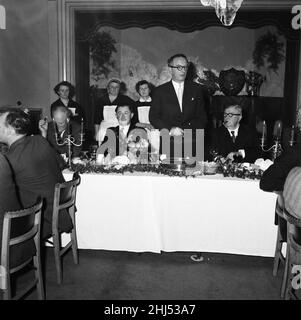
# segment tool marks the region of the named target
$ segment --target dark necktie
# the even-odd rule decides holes
[[[235,143],[235,136],[234,131],[231,131],[231,134],[233,143]]]

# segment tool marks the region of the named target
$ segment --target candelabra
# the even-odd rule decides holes
[[[71,148],[72,146],[76,146],[78,147],[82,146],[84,140],[83,123],[83,118],[81,121],[81,125],[80,140],[78,144],[77,142],[76,144],[75,139],[70,133],[69,119],[67,119],[67,137],[61,141],[58,138],[58,133],[56,127],[56,125],[54,119],[53,120],[54,131],[56,144],[59,146],[62,146],[67,145],[68,147],[68,164],[69,168],[71,168],[72,160],[71,162],[71,157],[72,153]]]
[[[296,141],[295,140],[295,127],[293,124],[291,128],[290,135],[289,146],[292,147],[293,147]]]
[[[266,149],[265,148],[266,144],[265,144],[266,142],[264,138],[261,138],[260,141],[261,142],[260,144],[262,151],[267,152],[271,152],[272,154],[272,158],[271,160],[273,161],[281,154],[283,150],[279,139],[278,137],[275,137],[274,143],[270,148]]]

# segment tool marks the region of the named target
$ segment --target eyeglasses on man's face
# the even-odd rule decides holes
[[[224,113],[224,116],[225,118],[228,117],[232,118],[234,116],[241,116],[241,114],[233,113]]]
[[[188,68],[188,66],[177,65],[175,66],[169,65],[170,68],[175,68],[179,71],[186,71]]]

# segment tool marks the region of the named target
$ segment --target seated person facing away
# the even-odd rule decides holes
[[[4,216],[6,212],[10,211],[14,211],[23,209],[21,205],[19,200],[15,183],[13,178],[13,174],[9,164],[4,155],[0,154],[0,212],[0,254],[1,256],[2,244],[3,224],[4,220]],[[22,263],[26,261],[30,253],[34,254],[36,248],[33,239],[18,245],[13,246],[13,250],[10,255],[11,265],[17,265]],[[0,301],[1,299],[1,291],[0,293]]]
[[[116,107],[116,116],[118,120],[118,126],[108,128],[104,139],[101,145],[98,149],[97,154],[101,153],[105,155],[109,153],[112,158],[119,155],[123,155],[127,150],[127,138],[129,134],[133,129],[138,128],[131,121],[134,115],[131,105],[120,105]],[[111,146],[110,139],[113,136],[114,140]]]
[[[137,82],[136,87],[135,85],[136,90],[139,95],[139,100],[135,102],[134,109],[134,115],[132,121],[138,127],[139,127],[151,130],[154,127],[150,124],[148,115],[152,99],[151,96],[151,84],[145,80],[140,80],[142,81]]]
[[[51,104],[51,117],[53,117],[53,112],[55,107],[63,105],[67,107],[69,111],[70,118],[71,118],[79,123],[80,123],[83,118],[84,120],[84,112],[82,108],[78,103],[71,99],[75,95],[75,91],[74,87],[70,82],[66,81],[63,81],[59,83],[54,87],[54,91],[58,96],[59,98]]]
[[[43,207],[42,232],[42,238],[48,237],[52,232],[52,217],[54,194],[54,188],[56,183],[61,183],[65,181],[60,169],[55,150],[49,144],[44,138],[38,135],[27,136],[30,129],[30,116],[19,108],[11,107],[2,107],[0,110],[0,141],[6,143],[9,147],[6,157],[12,170],[17,189],[18,196],[21,203],[22,207],[26,208],[35,204],[40,195],[44,201]],[[72,222],[68,213],[64,211],[59,215],[59,230],[68,232],[72,226]]]
[[[279,195],[282,195],[284,188],[286,180],[291,170],[296,167],[301,167],[301,144],[298,144],[288,149],[275,159],[274,163],[267,169],[264,172],[261,178],[260,183],[260,188],[264,191],[270,192],[274,192]],[[282,218],[278,219],[279,218],[277,214],[275,214],[275,225],[280,225],[280,231],[285,241],[286,239],[287,229],[287,225],[286,220]],[[295,196],[292,193],[291,197]]]
[[[0,182],[1,180],[0,187],[0,253],[1,251],[1,245],[3,226],[3,221],[5,212],[10,211],[20,210],[21,206],[18,199],[16,187],[13,179],[13,175],[10,167],[4,155],[0,154]]]
[[[68,117],[69,111],[64,105],[58,105],[53,107],[53,121],[47,123],[47,118],[43,119],[39,121],[39,128],[42,136],[47,139],[51,146],[56,150],[59,155],[63,155],[63,157],[68,157],[68,144],[58,145],[65,141],[68,136],[68,129],[71,136],[76,144],[80,144],[81,140],[81,125]],[[81,151],[82,147],[72,145],[71,147],[72,157],[78,157]],[[64,162],[62,161],[62,157],[59,157],[60,165],[63,166]],[[57,141],[56,139],[56,135],[57,133]]]
[[[252,129],[240,123],[242,116],[242,108],[238,105],[229,105],[224,110],[224,120],[222,126],[213,130],[212,137],[211,149],[215,150],[218,154],[233,161],[242,162],[248,162],[253,163],[261,155],[258,135],[255,129]]]
[[[98,138],[100,126],[103,120],[107,120],[109,119],[105,119],[104,111],[104,107],[107,106],[128,105],[129,105],[133,106],[134,102],[132,99],[127,96],[120,93],[121,81],[117,79],[112,79],[108,82],[107,87],[107,92],[101,97],[97,103],[94,113],[94,122],[95,138],[98,142],[99,138],[99,136]]]
[[[282,192],[284,187],[285,181],[291,169],[298,166],[301,166],[301,145],[299,144],[292,147],[280,155],[268,169],[264,171],[260,181],[260,188],[265,191],[272,192],[278,192],[276,193]]]

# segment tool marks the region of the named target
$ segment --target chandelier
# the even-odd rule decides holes
[[[223,25],[228,26],[232,25],[234,21],[236,14],[236,13],[240,7],[243,1],[244,0],[200,0],[202,5],[207,6],[211,6],[215,8],[216,14],[218,18],[219,18]]]

